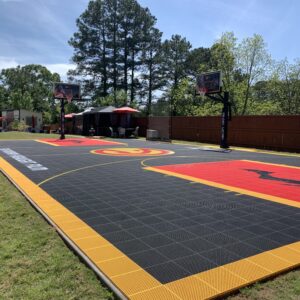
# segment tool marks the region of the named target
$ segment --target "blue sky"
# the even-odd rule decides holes
[[[290,62],[300,57],[300,41],[299,37],[300,25],[300,0],[294,0],[175,0],[139,0],[140,5],[149,7],[150,11],[157,19],[157,27],[164,32],[164,38],[169,38],[173,34],[179,34],[187,38],[195,48],[201,46],[210,47],[221,34],[226,31],[233,31],[239,41],[256,33],[262,35],[267,45],[267,49],[274,59],[279,60],[287,57]],[[70,60],[72,53],[72,48],[66,43],[76,30],[76,18],[87,8],[88,0],[0,0],[0,69],[24,64],[35,63],[46,65],[50,70],[58,72],[62,75],[72,66]]]

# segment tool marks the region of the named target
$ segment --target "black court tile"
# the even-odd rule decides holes
[[[159,218],[153,215],[149,215],[151,216],[139,217],[138,220],[146,225],[150,225],[162,222],[162,219]]]
[[[221,266],[231,262],[239,260],[240,258],[239,256],[223,248],[217,248],[212,250],[203,252],[201,254],[204,258],[209,260],[211,261],[219,266]]]
[[[104,224],[111,223],[110,219],[107,218],[102,216],[97,216],[99,217],[87,218],[83,218],[83,220],[91,226],[100,225]]]
[[[284,229],[290,226],[286,225],[285,225],[274,220],[268,220],[266,221],[265,221],[259,224],[260,225],[266,228],[271,229],[273,230],[271,231],[279,231]]]
[[[209,224],[209,227],[213,228],[213,230],[220,232],[227,231],[235,228],[236,227],[223,221],[219,221],[217,222],[216,222]]]
[[[250,232],[246,231],[242,229],[237,228],[225,232],[225,233],[234,238],[240,241],[246,240],[252,238],[256,236],[256,235]]]
[[[280,232],[273,232],[273,233],[265,235],[264,237],[273,241],[278,242],[281,244],[288,244],[293,243],[299,241],[298,239],[289,235],[284,234]]]
[[[211,243],[212,243],[217,246],[224,246],[228,244],[231,244],[236,242],[238,241],[234,238],[233,238],[227,234],[221,233],[217,233],[209,235],[208,235],[202,238]]]
[[[154,235],[145,237],[141,237],[140,240],[141,240],[150,246],[154,248],[156,248],[173,243],[173,241],[165,236],[166,235],[159,234]]]
[[[197,238],[197,239],[185,241],[184,244],[187,247],[196,252],[201,252],[213,249],[217,247],[214,243],[208,242],[208,241],[201,238]]]
[[[284,217],[282,218],[278,218],[276,221],[285,225],[290,226],[294,226],[295,224],[295,220],[292,218],[288,217]]]
[[[136,210],[128,212],[127,211],[127,215],[129,215],[131,217],[138,218],[143,217],[147,217],[151,215],[150,213],[144,210],[140,209],[136,209]]]
[[[290,227],[291,228],[287,228],[281,231],[284,234],[286,234],[293,237],[298,240],[300,240],[300,227]],[[300,226],[300,224],[298,225]]]
[[[84,218],[95,218],[100,217],[98,213],[94,210],[89,210],[91,211],[81,211],[77,212],[77,216],[78,216],[83,219]]]
[[[247,226],[242,229],[244,230],[257,235],[265,235],[270,233],[274,231],[273,230],[269,228],[261,226],[262,225],[249,225],[251,226]]]
[[[166,262],[166,263],[147,268],[145,270],[157,279],[162,283],[168,283],[168,282],[177,280],[187,276],[191,275],[191,273],[173,262]]]
[[[139,238],[153,235],[157,233],[154,229],[148,226],[144,225],[143,226],[132,228],[131,228],[128,230],[134,237]]]
[[[123,221],[127,220],[131,218],[130,216],[124,213],[119,213],[121,212],[107,216],[111,222],[122,221]]]
[[[157,217],[161,218],[161,219],[169,222],[176,219],[180,218],[180,215],[175,213],[169,212],[164,212],[166,213],[161,213],[157,214]]]
[[[131,234],[124,230],[120,230],[120,231],[111,232],[107,233],[104,233],[103,236],[112,243],[116,243],[131,240],[135,238],[132,234]]]
[[[192,220],[200,224],[206,224],[213,223],[217,220],[216,219],[208,215],[202,214],[203,215],[199,215],[197,216],[191,217]]]
[[[174,231],[175,230],[180,229],[180,227],[171,223],[167,222],[161,222],[159,223],[153,224],[149,224],[150,227],[154,229],[158,232],[162,233],[166,233],[170,231]]]
[[[169,238],[170,238],[176,242],[184,242],[184,241],[197,238],[197,235],[194,234],[187,230],[182,229],[178,229],[178,230],[167,232],[164,234]]]
[[[166,262],[166,257],[160,254],[158,251],[152,249],[146,251],[140,252],[130,255],[131,259],[142,267],[145,268],[160,264],[162,264]]]
[[[120,229],[126,229],[124,230],[136,227],[143,226],[143,224],[137,220],[135,219],[127,219],[129,220],[115,222],[116,225],[119,226]]]
[[[258,214],[249,213],[251,214],[245,215],[242,217],[243,220],[248,222],[249,226],[251,224],[259,223],[257,222],[262,222],[266,219],[262,217],[262,216],[257,213]]]
[[[196,223],[194,220],[186,218],[181,218],[179,219],[173,220],[170,222],[180,228],[184,228],[192,226],[197,225],[197,221]]]
[[[188,256],[193,254],[194,252],[188,248],[178,243],[174,243],[161,247],[157,248],[157,250],[158,252],[171,260],[178,259],[178,258]]]
[[[118,209],[111,207],[106,208],[98,209],[99,213],[104,216],[107,216],[116,214],[120,212]]]
[[[217,267],[217,264],[216,264],[211,261],[206,259],[203,256],[196,254],[190,256],[178,259],[174,261],[175,263],[192,274],[196,274],[213,268]]]
[[[143,251],[147,251],[151,249],[148,245],[139,240],[135,239],[135,240],[126,241],[117,243],[115,244],[118,249],[125,253],[129,255],[139,252]]]
[[[196,235],[200,237],[202,237],[206,235],[210,235],[216,233],[216,232],[211,226],[201,225],[199,224],[197,225],[185,228],[185,230]]]
[[[112,223],[109,223],[105,224],[97,225],[93,226],[93,229],[102,234],[118,231],[122,230],[121,229],[117,224]]]
[[[186,209],[188,210],[182,210],[180,213],[181,216],[189,218],[190,217],[198,216],[199,214],[199,212],[194,210],[190,210]]]
[[[255,255],[262,252],[261,251],[261,250],[250,245],[242,242],[237,242],[239,243],[236,243],[228,245],[225,246],[224,249],[235,254],[236,255],[241,258],[244,258]]]
[[[245,243],[258,248],[259,249],[263,251],[266,251],[271,250],[275,248],[280,247],[281,244],[279,242],[268,239],[262,236],[258,237],[257,237],[249,239],[244,241]]]

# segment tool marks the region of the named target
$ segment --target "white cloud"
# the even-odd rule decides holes
[[[53,73],[55,72],[59,74],[61,78],[61,80],[66,80],[67,78],[67,72],[71,69],[75,69],[76,66],[72,64],[45,64],[44,66]]]
[[[53,73],[55,72],[59,74],[61,78],[61,80],[66,80],[67,78],[67,74],[68,70],[73,69],[76,67],[74,64],[70,64],[66,63],[67,64],[60,63],[58,64],[41,64],[44,66],[50,71]],[[15,58],[7,57],[1,57],[0,55],[0,72],[2,69],[13,68],[14,68],[18,66],[19,65],[25,65],[18,62]]]
[[[0,70],[9,68],[13,68],[17,66],[18,64],[16,60],[14,58],[0,57]]]

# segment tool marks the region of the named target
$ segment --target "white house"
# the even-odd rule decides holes
[[[10,123],[16,120],[25,122],[26,125],[30,127],[30,129],[36,132],[39,132],[42,128],[43,124],[42,113],[40,112],[34,112],[21,109],[12,110],[14,109],[10,110],[6,110],[2,111],[2,127],[4,131]]]

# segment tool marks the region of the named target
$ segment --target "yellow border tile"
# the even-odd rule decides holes
[[[190,276],[164,285],[175,294],[179,296],[182,299],[193,299],[198,300],[211,298],[216,296],[220,293],[217,289],[202,281],[196,278],[196,276]]]
[[[138,271],[117,276],[113,277],[112,280],[124,293],[130,297],[132,294],[136,294],[156,287],[162,286],[162,284],[154,278],[150,276],[143,270],[138,270]]]
[[[167,300],[184,300],[177,295],[173,293],[164,286],[160,286],[155,288],[132,295],[131,295],[130,299],[133,300],[153,300],[155,299],[160,300],[158,299]]]
[[[235,275],[229,271],[222,267],[219,267],[214,269],[200,273],[200,274],[196,275],[196,278],[204,282],[218,290],[221,293],[233,290],[234,289],[238,286],[242,286],[246,284],[247,282],[246,280],[239,276]]]

